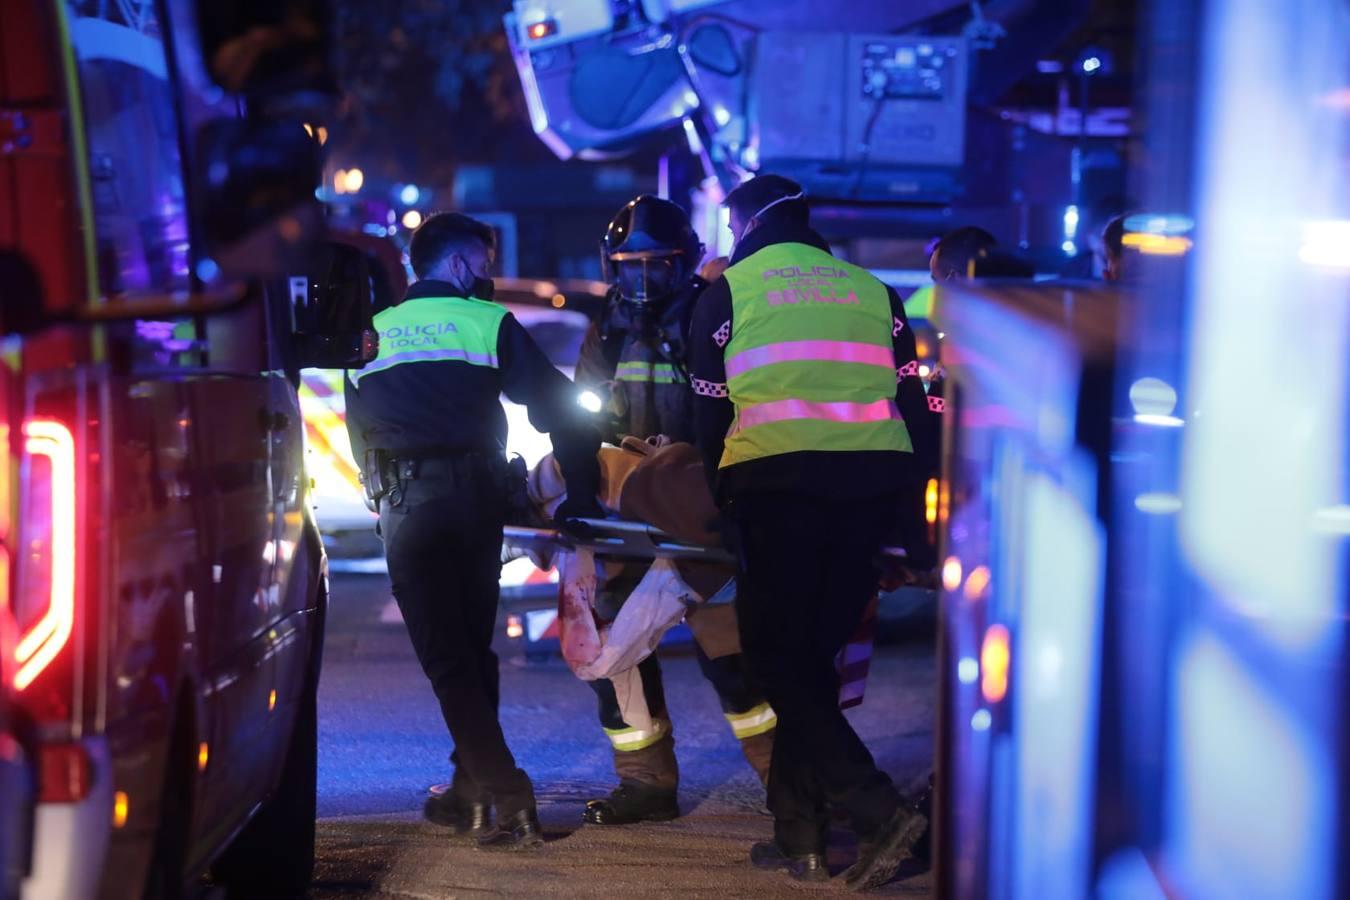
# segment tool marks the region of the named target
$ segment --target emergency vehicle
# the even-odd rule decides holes
[[[23,740],[23,735],[13,709],[13,689],[15,628],[12,616],[6,606],[0,604],[0,900],[16,900],[20,884],[29,864],[34,775]]]
[[[942,358],[948,372],[942,539],[935,879],[938,897],[1341,897],[1350,889],[1346,821],[1347,610],[1350,356],[1350,126],[1346,118],[1350,17],[1335,3],[1311,2],[1291,17],[1286,10],[1234,3],[1151,22],[1147,95],[1151,120],[1184,124],[1141,137],[1152,166],[1140,177],[1146,209],[1126,217],[1122,284],[940,285],[933,317],[947,333]],[[1251,366],[1285,352],[1297,353],[1302,391]],[[1247,125],[1279,117],[1279,129],[1248,131]]]
[[[200,4],[66,0],[0,1],[0,436],[0,596],[18,624],[5,674],[36,773],[31,862],[21,887],[23,898],[178,897],[205,874],[243,897],[303,892],[313,866],[316,759],[316,702],[327,591],[324,551],[309,509],[298,371],[307,366],[358,367],[373,354],[369,262],[357,249],[319,241],[320,149],[307,122],[329,94],[322,4],[301,12]]]

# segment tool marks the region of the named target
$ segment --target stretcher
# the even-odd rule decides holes
[[[546,556],[559,552],[589,551],[597,559],[626,560],[656,564],[661,560],[674,564],[689,562],[732,564],[735,558],[726,549],[686,543],[644,522],[604,519],[581,519],[578,527],[565,530],[507,526],[503,540],[508,549]],[[854,636],[841,652],[837,663],[841,675],[840,704],[844,709],[862,702],[871,655],[877,607],[874,600]],[[530,642],[549,636],[566,643],[563,626],[568,614],[565,608],[577,599],[564,585],[557,609],[526,614],[526,618],[548,618],[546,623],[526,622],[520,628],[521,637],[530,632]],[[707,606],[730,604],[736,599],[736,578],[732,576],[703,603]],[[903,548],[887,547],[882,552],[893,563],[903,562],[905,555]],[[593,677],[574,666],[574,671],[586,678]],[[566,648],[561,648],[565,659],[568,655]],[[674,621],[663,620],[669,628]]]
[[[507,526],[504,532],[504,544],[512,550],[544,552],[590,550],[599,557],[651,562],[660,559],[682,562],[734,563],[734,556],[724,548],[686,543],[646,523],[614,519],[578,519],[584,530],[567,531],[556,529]],[[713,604],[731,602],[734,598],[734,579],[706,602]],[[907,553],[902,547],[888,547],[882,548],[882,555],[894,562],[904,562]]]
[[[579,519],[578,522],[587,530],[574,532],[518,526],[506,526],[503,541],[508,547],[519,550],[564,550],[590,549],[598,555],[617,558],[640,560],[670,559],[676,561],[734,562],[732,554],[723,548],[685,543],[645,523],[626,520],[608,519]],[[884,547],[881,554],[893,560],[904,560],[907,552],[901,547]]]
[[[504,544],[516,550],[569,550],[588,549],[603,557],[651,561],[662,558],[674,561],[695,561],[729,563],[735,560],[726,549],[685,543],[645,523],[626,520],[604,519],[578,519],[581,528],[574,531],[507,526],[504,533]]]

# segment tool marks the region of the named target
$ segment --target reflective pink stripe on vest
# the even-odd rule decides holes
[[[777,363],[795,361],[825,361],[876,365],[890,368],[894,366],[893,348],[863,343],[825,340],[807,340],[769,344],[740,352],[726,361],[726,372],[729,379],[761,366]]]
[[[753,405],[739,409],[737,417],[737,428],[743,429],[781,421],[808,419],[837,422],[862,423],[902,419],[898,408],[893,399],[885,399],[867,403],[843,402],[818,402],[792,398]]]

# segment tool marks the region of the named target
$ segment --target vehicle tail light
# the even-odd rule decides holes
[[[1010,633],[1006,626],[996,624],[991,626],[986,630],[981,651],[980,667],[981,673],[981,689],[985,701],[991,704],[1000,702],[1007,696],[1011,658]]]
[[[76,564],[76,468],[75,442],[68,426],[51,418],[30,418],[24,423],[16,561],[17,573],[14,608],[20,631],[15,653],[14,689],[23,693],[49,668],[69,643],[74,629]]]
[[[9,552],[6,546],[0,543],[0,691],[12,690],[15,661],[15,651],[17,640],[16,628],[10,603],[10,587]]]
[[[92,784],[92,765],[85,748],[77,743],[39,744],[37,755],[38,781],[38,800],[42,803],[67,803],[81,801],[89,795]]]

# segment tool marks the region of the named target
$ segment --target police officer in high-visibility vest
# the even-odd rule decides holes
[[[612,286],[604,312],[584,339],[577,367],[576,384],[607,396],[608,439],[617,443],[625,434],[645,439],[661,434],[680,442],[693,442],[692,398],[687,375],[687,345],[693,306],[706,283],[695,274],[703,249],[686,212],[670,200],[644,195],[625,205],[611,222],[602,241],[603,268]],[[637,668],[654,728],[636,729],[624,721],[614,683],[607,678],[589,682],[599,699],[599,719],[612,745],[615,770],[621,784],[606,797],[589,800],[582,816],[593,825],[620,825],[677,818],[678,765],[658,654],[652,653]],[[726,720],[756,775],[766,778],[772,751],[775,717],[761,690],[751,682],[739,645],[734,611],[728,606],[711,606],[692,611],[687,620],[694,634],[700,670],[717,693]],[[631,567],[613,578],[608,592],[624,597],[646,567]]]
[[[506,745],[498,719],[499,663],[491,648],[497,610],[502,538],[511,478],[504,452],[507,425],[500,394],[526,406],[533,426],[550,434],[573,499],[558,512],[563,517],[603,515],[596,501],[598,435],[575,402],[575,388],[549,361],[516,319],[492,300],[494,235],[488,226],[456,213],[429,217],[413,235],[409,253],[417,280],[399,303],[375,315],[380,341],[377,359],[350,374],[346,387],[348,429],[356,458],[361,461],[368,499],[377,510],[394,595],[421,665],[430,680],[455,747],[452,788],[426,801],[424,816],[490,848],[528,848],[543,845],[532,785]]]
[[[782,177],[762,174],[732,191],[726,201],[737,242],[728,270],[700,296],[692,322],[690,364],[698,439],[741,567],[736,602],[744,652],[779,718],[767,792],[775,839],[753,846],[750,860],[759,867],[783,870],[801,880],[826,880],[825,845],[830,807],[847,812],[860,842],[858,859],[845,876],[850,886],[863,889],[889,881],[926,825],[922,816],[908,808],[838,708],[839,677],[834,662],[877,588],[876,557],[898,512],[897,492],[921,471],[913,457],[911,432],[932,426],[903,305],[897,295],[864,269],[833,257],[825,240],[809,226],[809,210],[800,186]]]

